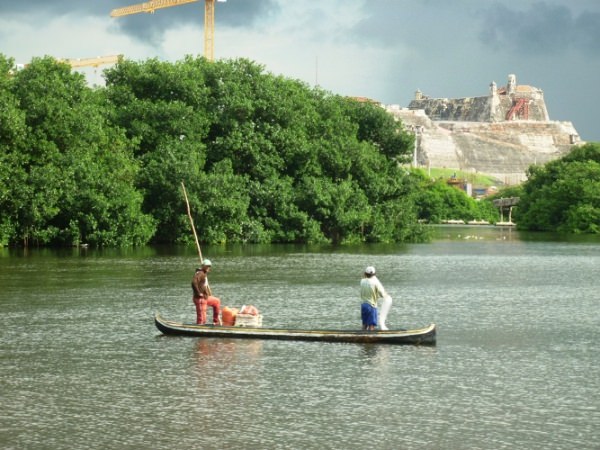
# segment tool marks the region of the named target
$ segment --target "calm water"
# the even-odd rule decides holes
[[[391,326],[412,327],[434,322],[439,326],[437,347],[385,346],[299,342],[217,340],[161,336],[151,320],[155,310],[174,320],[193,321],[194,313],[189,283],[197,258],[193,249],[147,249],[127,251],[20,251],[0,249],[0,449],[321,449],[417,449],[600,449],[600,241],[543,239],[494,228],[438,228],[436,242],[424,245],[378,245],[343,248],[276,246],[202,249],[214,262],[211,284],[225,305],[254,304],[263,312],[265,326],[352,328],[360,326],[357,286],[364,266],[374,264],[383,283],[395,300],[389,319]]]

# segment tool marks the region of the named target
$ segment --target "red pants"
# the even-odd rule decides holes
[[[205,324],[207,320],[207,307],[210,306],[213,308],[213,325],[221,325],[220,314],[220,299],[212,296],[207,297],[209,298],[193,298],[193,301],[196,307],[197,319],[197,324]]]

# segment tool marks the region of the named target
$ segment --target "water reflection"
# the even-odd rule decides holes
[[[206,338],[196,340],[196,356],[199,367],[208,364],[214,364],[216,360],[221,364],[233,364],[240,360],[255,359],[259,357],[262,351],[262,341],[253,339],[246,340],[234,339]]]
[[[434,346],[401,346],[382,344],[355,344],[359,347],[358,356],[360,361],[376,366],[383,367],[393,361],[396,356],[408,356],[418,352],[419,357],[426,356],[434,356],[437,352],[437,348]]]
[[[250,340],[207,338],[196,340],[195,349],[196,373],[198,377],[198,386],[202,391],[208,386],[228,386],[233,392],[224,395],[227,397],[242,387],[254,382],[256,370],[247,370],[260,364],[263,347],[262,340]]]
[[[389,361],[390,354],[390,350],[389,346],[385,345],[371,344],[357,344],[360,346],[359,357],[362,360],[368,363],[375,365],[383,365]]]

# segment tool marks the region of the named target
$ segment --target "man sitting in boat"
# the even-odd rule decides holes
[[[205,324],[207,320],[207,307],[210,306],[213,310],[213,325],[222,325],[220,314],[220,299],[213,296],[209,285],[207,276],[211,269],[212,265],[211,261],[208,259],[204,259],[201,268],[197,268],[191,283],[193,291],[193,301],[196,307],[197,324]]]

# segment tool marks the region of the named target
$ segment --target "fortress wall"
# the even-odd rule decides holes
[[[489,121],[491,116],[491,97],[468,97],[459,99],[449,99],[445,98],[439,99],[427,99],[413,100],[409,105],[409,109],[419,109],[424,110],[425,114],[433,120],[470,121]]]
[[[545,123],[540,126],[536,123],[509,123],[495,124],[494,129],[485,126],[465,132],[453,133],[453,140],[462,153],[460,160],[462,170],[473,171],[493,174],[501,179],[510,176],[513,182],[519,182],[524,180],[529,166],[536,164],[544,164],[549,161],[560,157],[570,151],[570,146],[557,146],[555,137],[560,131],[555,123]]]
[[[543,164],[567,154],[574,146],[582,143],[572,123],[550,121],[542,90],[528,85],[517,85],[515,74],[509,74],[506,87],[498,88],[493,81],[487,96],[452,99],[444,98],[430,98],[417,91],[408,108],[386,108],[390,113],[403,122],[406,128],[416,134],[417,165],[479,172],[493,175],[501,180],[508,179],[515,183],[524,181],[528,167],[533,164]]]
[[[518,117],[513,118],[517,120],[549,121],[549,119],[545,102],[543,98],[539,92],[532,92],[513,96],[503,95],[499,95],[496,108],[489,120],[500,122],[507,120],[507,115],[511,109],[515,101],[520,98],[528,99],[528,118]]]
[[[526,180],[526,171],[531,164],[543,164],[567,154],[572,148],[574,142],[579,144],[579,137],[571,122],[523,120],[496,122],[466,121],[438,121],[426,120],[426,113],[408,109],[390,109],[389,111],[409,129],[415,129],[418,125],[417,150],[417,164],[423,167],[449,168],[489,174],[508,183],[518,183]]]
[[[460,168],[462,165],[460,156],[461,152],[449,131],[440,128],[436,129],[429,129],[421,134],[418,145],[417,156],[417,161],[419,166],[426,167],[451,168]],[[427,152],[422,150],[427,148]]]
[[[518,99],[523,98],[527,100],[527,107],[528,113],[526,118],[516,115],[512,119],[523,120],[548,121],[548,115],[543,95],[538,91],[525,92],[512,95],[495,95],[483,97],[471,97],[456,99],[439,98],[435,99],[416,99],[411,101],[408,108],[412,110],[423,110],[433,121],[456,121],[479,122],[502,122],[507,120],[507,116],[513,105]]]

